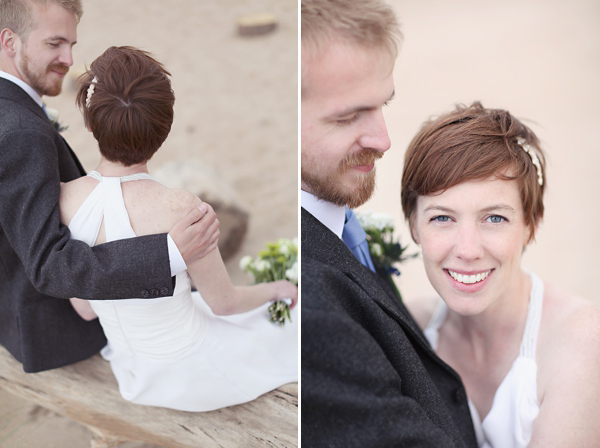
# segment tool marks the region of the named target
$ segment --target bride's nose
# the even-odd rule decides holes
[[[455,237],[453,249],[454,254],[456,257],[466,261],[475,260],[483,257],[484,251],[481,233],[476,224],[466,223],[461,223],[458,227]]]

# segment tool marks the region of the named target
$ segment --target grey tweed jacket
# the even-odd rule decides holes
[[[314,447],[477,447],[464,387],[458,375],[435,354],[403,304],[394,296],[386,291],[378,276],[360,264],[340,239],[303,208],[301,222],[302,361],[301,418],[303,445]]]
[[[105,244],[91,248],[82,242],[70,239],[69,229],[61,225],[58,202],[61,182],[67,182],[85,174],[74,153],[49,120],[44,112],[26,92],[10,81],[0,78],[0,341],[23,366],[26,373],[47,370],[86,359],[96,353],[107,343],[98,321],[86,322],[77,315],[66,298],[72,297],[106,299],[167,296],[172,294],[175,283],[170,273],[166,234],[155,235]]]

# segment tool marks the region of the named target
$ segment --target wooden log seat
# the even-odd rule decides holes
[[[139,441],[167,447],[298,447],[298,383],[288,384],[266,394],[251,402],[210,412],[194,413],[138,405],[127,402],[119,394],[116,381],[108,363],[98,355],[84,361],[58,369],[33,374],[24,372],[21,365],[4,347],[0,346],[0,387],[7,391],[87,426],[93,433],[92,448],[117,446],[124,441]]]

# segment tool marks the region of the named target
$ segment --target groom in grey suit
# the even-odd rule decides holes
[[[204,256],[216,247],[219,234],[217,217],[207,203],[193,210],[167,234],[154,235],[104,244],[91,248],[81,241],[71,240],[68,229],[61,224],[58,203],[61,182],[67,182],[86,174],[76,156],[48,118],[42,100],[43,95],[55,96],[60,93],[64,77],[72,63],[72,47],[75,43],[77,26],[82,13],[81,0],[40,2],[32,0],[0,0],[0,341],[22,365],[27,373],[55,368],[85,359],[95,354],[107,343],[98,320],[87,322],[79,317],[66,298],[77,297],[89,299],[152,298],[172,295],[176,274],[186,269],[186,264]]]
[[[382,110],[394,93],[393,69],[400,35],[394,12],[380,0],[302,0],[302,86],[301,139],[302,207],[301,216],[302,372],[301,420],[303,445],[314,447],[477,447],[464,387],[458,375],[435,354],[407,310],[385,281],[376,273],[365,245],[364,234],[350,210],[364,203],[372,194],[375,184],[375,164],[391,146]],[[358,244],[361,231],[363,242]]]

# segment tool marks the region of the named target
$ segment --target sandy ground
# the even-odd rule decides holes
[[[393,2],[400,18],[405,38],[395,70],[396,97],[385,111],[392,147],[378,166],[377,193],[362,209],[388,212],[394,216],[401,241],[410,245],[409,252],[418,252],[418,248],[410,238],[400,207],[400,186],[404,151],[421,124],[430,116],[452,110],[455,103],[469,103],[480,99],[485,107],[508,109],[519,118],[524,118],[541,140],[548,162],[545,216],[535,242],[526,251],[522,265],[544,279],[600,303],[594,280],[600,266],[598,255],[600,244],[598,195],[600,191],[597,172],[600,161],[597,138],[600,108],[600,4],[594,0],[552,1],[545,0],[489,2],[466,0],[448,2],[443,0],[415,1],[397,0]],[[398,285],[407,301],[436,293],[428,283],[420,258],[402,264]]]
[[[75,69],[88,65],[108,47],[114,45],[132,45],[153,53],[171,72],[176,99],[174,124],[170,136],[149,165],[151,171],[172,160],[197,160],[213,167],[236,191],[242,204],[250,214],[249,230],[240,251],[226,264],[231,275],[238,284],[249,283],[250,279],[237,268],[238,261],[245,254],[255,255],[267,242],[282,237],[291,238],[298,235],[297,187],[298,183],[297,156],[297,3],[292,1],[260,0],[212,0],[208,1],[178,0],[167,2],[156,0],[84,0],[84,14],[78,29],[78,42],[74,49]],[[25,402],[0,391],[0,447],[87,447],[90,437],[87,430],[67,420],[45,412],[39,412]],[[87,170],[93,170],[100,159],[95,140],[84,128],[81,116],[74,104],[75,91],[66,85],[60,97],[45,99],[49,107],[60,110],[60,122],[69,126],[64,134]],[[275,32],[263,36],[241,37],[236,34],[236,21],[239,17],[267,12],[279,18],[279,26]]]

